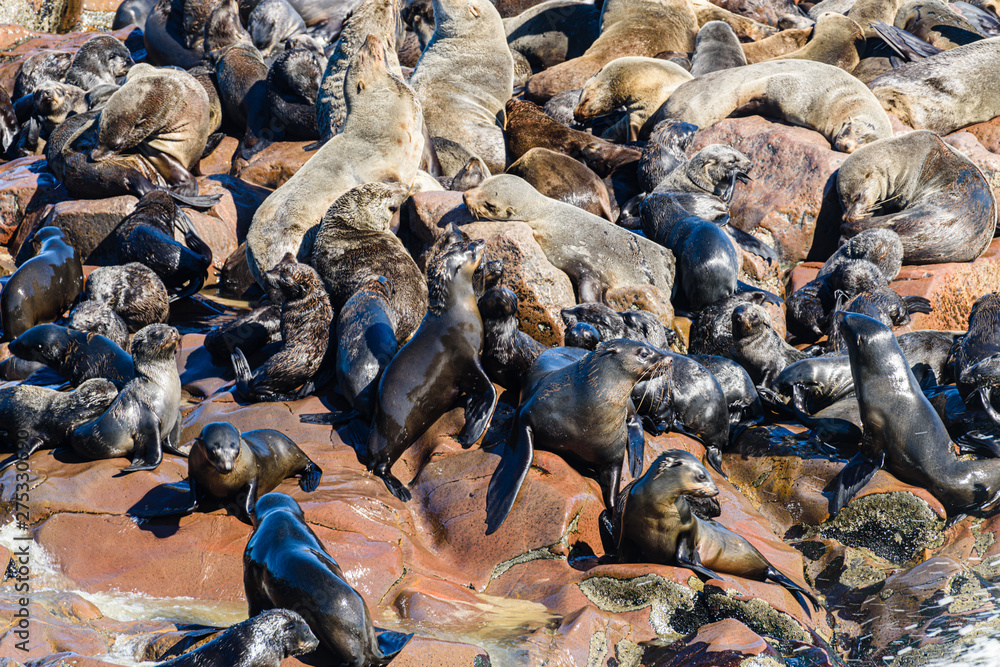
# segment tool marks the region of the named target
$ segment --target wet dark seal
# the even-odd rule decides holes
[[[484,326],[484,345],[481,357],[483,367],[491,381],[515,393],[520,390],[522,378],[525,377],[534,361],[547,348],[517,328],[518,299],[515,293],[507,287],[495,286],[486,291],[478,301],[478,306]]]
[[[111,340],[103,336],[71,329],[56,324],[45,324],[33,327],[9,344],[11,354],[25,360],[38,362],[47,365],[76,386],[91,378],[104,378],[110,380],[120,389],[135,378],[133,358]]]
[[[328,664],[387,666],[413,635],[375,630],[365,600],[348,583],[343,572],[305,521],[303,512],[296,501],[286,494],[274,492],[260,497],[252,514],[254,529],[243,554],[245,591],[250,616],[254,617],[266,610],[283,607],[297,609],[332,659]]]
[[[387,367],[379,384],[377,408],[364,462],[367,468],[384,481],[391,492],[400,500],[409,501],[410,491],[391,472],[392,465],[430,426],[464,396],[465,424],[456,439],[465,447],[469,447],[483,435],[494,411],[498,397],[496,390],[483,369],[479,357],[483,347],[483,324],[476,302],[472,284],[473,274],[483,260],[485,241],[479,240],[469,243],[453,244],[435,257],[428,267],[429,309],[418,330]]]
[[[980,404],[994,422],[1000,425],[1000,396],[995,396],[1000,380],[1000,293],[993,292],[979,297],[971,309],[967,332],[956,339],[949,353],[947,363],[963,399],[968,405]]]

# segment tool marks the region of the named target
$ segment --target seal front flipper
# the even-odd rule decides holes
[[[991,458],[1000,458],[1000,441],[997,437],[976,430],[970,431],[955,439],[961,453],[968,453],[979,456],[983,456]]]
[[[810,601],[816,609],[820,609],[820,604],[813,594],[800,586],[788,577],[776,569],[770,564],[764,577],[777,583],[792,592],[810,619],[812,616],[812,612],[806,604],[806,598]]]
[[[490,480],[487,495],[487,535],[492,534],[503,524],[511,509],[530,468],[533,457],[533,431],[530,425],[522,425],[517,420],[510,436],[501,453],[501,459]]]
[[[240,496],[242,501],[239,506],[239,510],[237,513],[240,519],[248,523],[253,524],[252,515],[257,499],[258,481],[256,477],[252,477],[248,484],[245,491],[241,492]]]
[[[457,438],[463,448],[469,448],[484,434],[493,415],[498,399],[498,395],[496,389],[483,370],[478,357],[473,357],[474,366],[468,370],[471,376],[467,380],[468,387],[463,387],[466,393],[465,408],[465,423]]]
[[[0,463],[0,472],[1,472],[17,462],[22,456],[25,460],[46,444],[41,438],[33,437],[28,442],[22,450],[1,462]]]
[[[737,288],[736,293],[751,293],[756,292],[764,294],[764,301],[770,303],[781,306],[784,302],[780,297],[766,290],[748,284],[742,281],[737,281]]]
[[[631,477],[635,478],[639,477],[642,473],[645,444],[645,437],[643,428],[640,420],[637,415],[633,402],[630,399],[629,404],[627,422],[626,422],[628,434],[628,456],[629,470]]]
[[[162,450],[160,434],[160,421],[154,414],[146,412],[143,416],[133,437],[134,449],[134,457],[131,464],[120,472],[127,473],[143,470],[154,470],[162,460]]]
[[[915,296],[905,296],[901,298],[906,306],[907,313],[911,314],[918,313],[927,314],[933,311],[933,308],[928,299],[924,297],[913,295]]]
[[[302,470],[299,485],[302,490],[306,492],[313,492],[317,488],[322,476],[322,469],[314,463],[310,461],[310,463]]]
[[[833,482],[835,486],[830,503],[830,514],[833,518],[848,504],[855,494],[865,486],[882,466],[884,461],[884,453],[880,456],[877,463],[873,463],[863,454],[859,453],[854,456],[840,472]]]
[[[393,631],[388,631],[375,627],[376,634],[376,640],[382,659],[378,659],[374,664],[381,665],[388,665],[413,637],[412,633],[405,634]]]
[[[153,509],[135,509],[135,507],[129,509],[128,515],[138,518],[147,519],[164,518],[178,516],[185,516],[196,512],[199,507],[199,500],[194,479],[189,478],[187,481],[189,490],[188,501],[187,505],[160,507]]]
[[[692,541],[691,531],[678,535],[677,547],[675,558],[678,566],[688,568],[707,580],[712,579],[723,580],[720,576],[703,565],[698,552]]]

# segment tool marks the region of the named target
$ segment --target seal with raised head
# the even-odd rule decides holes
[[[314,231],[332,204],[352,187],[376,181],[394,181],[410,185],[416,175],[424,145],[419,103],[409,86],[386,69],[384,49],[375,36],[367,38],[349,66],[345,79],[345,98],[347,118],[342,132],[323,145],[293,176],[266,199],[255,213],[247,235],[247,253],[248,265],[257,282],[263,286],[263,275],[289,252],[302,261],[311,257]]]
[[[9,344],[10,353],[19,358],[47,365],[69,381],[74,386],[78,386],[88,379],[97,378],[108,379],[120,389],[135,378],[133,358],[112,340],[101,335],[76,330],[53,324],[43,324],[31,328]]]
[[[38,324],[57,320],[83,290],[83,277],[82,266],[78,253],[66,240],[64,232],[57,227],[42,227],[35,231],[27,241],[36,251],[34,256],[19,267],[6,282],[0,292],[0,324],[3,334],[2,340],[9,341]]]
[[[990,186],[980,169],[970,160],[930,130],[911,132],[867,145],[845,160],[838,171],[837,189],[844,212],[841,234],[848,239],[865,230],[879,228],[893,230],[898,234],[904,249],[903,263],[918,264],[973,261],[985,251],[995,234],[997,219],[995,199]]]
[[[266,610],[285,607],[298,609],[323,648],[329,652],[327,664],[341,664],[363,666],[383,666],[388,664],[413,635],[378,630],[373,626],[370,612],[362,596],[351,587],[340,567],[305,521],[302,509],[294,499],[284,493],[272,492],[259,498],[251,515],[254,528],[243,554],[244,584],[249,616],[254,617]]]
[[[483,369],[479,357],[483,347],[483,324],[476,302],[472,284],[473,274],[483,260],[485,241],[478,240],[468,243],[453,244],[433,259],[428,267],[429,308],[420,326],[413,336],[399,351],[385,370],[379,383],[377,407],[364,461],[366,467],[383,480],[392,494],[404,502],[410,499],[411,493],[391,472],[392,465],[430,426],[464,396],[465,423],[457,438],[463,447],[469,447],[483,435],[493,414],[498,397],[496,390]]]
[[[484,345],[481,357],[483,367],[491,381],[513,392],[519,392],[522,380],[526,375],[537,357],[548,348],[518,329],[518,299],[515,293],[507,287],[495,286],[485,292],[478,300],[478,308],[482,318],[484,329]]]
[[[782,586],[795,596],[807,613],[811,615],[806,599],[819,609],[819,602],[813,594],[776,569],[747,539],[710,519],[703,519],[694,514],[685,496],[700,497],[715,497],[719,491],[704,466],[691,454],[682,450],[668,450],[660,455],[643,476],[623,489],[610,518],[611,536],[610,544],[619,563],[655,563],[689,568],[704,579],[721,579],[718,572],[761,581],[772,581]]]
[[[665,300],[672,291],[674,275],[674,258],[670,250],[571,205],[545,197],[524,180],[512,175],[501,174],[488,179],[478,187],[464,193],[464,203],[478,219],[505,221],[523,221],[531,227],[536,240],[551,263],[569,275],[574,284],[580,302],[590,301],[601,302],[607,289],[628,286],[649,285],[659,289]]]
[[[169,314],[169,298],[166,287],[154,271],[143,264],[135,262],[121,266],[101,267],[93,271],[87,278],[84,294],[85,300],[105,303],[125,322],[129,331],[133,333],[151,324],[168,322]]]
[[[419,325],[427,310],[427,285],[424,276],[397,236],[390,231],[393,215],[410,193],[407,185],[396,182],[377,182],[354,187],[336,200],[325,213],[313,243],[312,264],[323,280],[335,312],[339,312],[361,284],[379,276],[387,278],[395,333],[399,343],[405,342]]]
[[[296,262],[290,252],[264,276],[270,288],[281,295],[281,323],[282,347],[252,373],[242,349],[237,346],[231,356],[236,376],[236,391],[243,398],[252,401],[278,401],[295,400],[311,390],[310,382],[319,370],[327,350],[333,314],[329,298],[317,272],[307,264]],[[295,391],[304,385],[303,390]]]
[[[226,629],[218,637],[194,650],[162,663],[160,667],[279,667],[284,658],[313,652],[320,643],[304,620],[297,612],[286,609],[270,609]]]
[[[666,372],[671,362],[670,358],[648,345],[624,338],[600,343],[593,352],[586,352],[576,361],[526,383],[510,434],[489,484],[487,495],[487,535],[492,534],[502,525],[512,508],[531,466],[535,448],[557,453],[577,469],[597,479],[607,508],[613,511],[620,484],[622,467],[639,444],[631,442],[632,437],[644,438],[641,429],[633,436],[627,423],[632,410],[631,393],[638,381]],[[533,367],[531,376],[538,374],[539,369]]]
[[[830,513],[835,514],[883,467],[902,482],[925,488],[941,502],[950,517],[975,512],[991,512],[1000,500],[1000,459],[962,460],[956,457],[951,439],[940,417],[923,393],[890,329],[870,317],[853,313],[837,314],[840,329],[847,345],[864,431],[860,451],[838,475]]]
[[[892,132],[888,117],[869,88],[842,69],[820,62],[775,60],[707,74],[678,87],[659,111],[656,118],[672,118],[695,124],[702,128],[727,117],[737,109],[752,107],[789,123],[813,129],[824,135],[836,150],[848,153],[876,140],[891,137]]]
[[[21,385],[0,389],[0,445],[13,449],[23,456],[29,456],[38,449],[62,446],[67,442],[76,428],[101,416],[118,394],[117,388],[108,380],[95,378],[85,382],[71,392],[60,392],[45,387]],[[0,472],[16,459],[0,462]]]
[[[434,0],[435,31],[421,55],[410,81],[420,101],[429,134],[455,142],[483,160],[492,173],[502,173],[507,163],[503,127],[498,121],[513,89],[514,64],[501,17],[495,7],[488,0]],[[445,168],[443,175],[452,177],[455,173]]]
[[[110,35],[96,35],[85,41],[73,58],[71,65],[65,76],[65,82],[87,91],[105,84],[116,84],[121,77],[125,76],[134,64],[129,51],[123,42]]]
[[[835,12],[827,12],[818,17],[814,29],[814,34],[808,43],[798,50],[782,55],[777,59],[786,59],[809,60],[828,64],[852,73],[860,62],[859,51],[863,53],[865,36],[862,26],[850,18]]]
[[[26,96],[31,96],[35,89],[46,83],[63,82],[71,64],[75,54],[69,51],[53,50],[45,50],[20,59],[20,66],[14,84],[12,98],[15,102]]]
[[[77,454],[91,460],[131,456],[133,462],[122,471],[153,470],[160,464],[164,450],[183,456],[177,448],[180,444],[181,430],[180,404],[181,387],[175,358],[180,335],[175,328],[162,324],[153,324],[135,334],[132,346],[136,377],[122,388],[116,399],[101,417],[76,429],[70,439],[70,445]]]

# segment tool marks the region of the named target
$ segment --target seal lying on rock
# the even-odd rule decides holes
[[[101,335],[75,330],[53,324],[43,324],[31,328],[9,344],[11,354],[21,359],[37,362],[47,365],[69,381],[74,386],[79,386],[88,379],[99,378],[107,379],[120,389],[135,378],[133,358],[113,341]]]
[[[296,501],[286,494],[274,492],[262,496],[257,502],[252,515],[254,529],[243,554],[245,592],[250,616],[254,617],[268,609],[291,607],[298,609],[325,650],[331,654],[332,662],[322,664],[344,664],[368,667],[387,665],[413,636],[384,631],[375,632],[366,602],[348,583],[341,569],[306,522],[301,508]]]
[[[590,301],[601,302],[607,289],[618,287],[650,285],[659,289],[666,298],[672,291],[674,275],[674,256],[669,250],[569,204],[550,199],[540,194],[524,180],[512,175],[501,174],[486,180],[478,187],[464,193],[464,203],[478,219],[505,221],[523,221],[531,227],[536,240],[551,263],[569,275],[575,286],[580,302]]]
[[[1000,414],[994,401],[1000,398],[993,396],[1000,382],[1000,293],[993,292],[982,296],[974,303],[969,316],[967,333],[957,338],[948,356],[948,366],[957,381],[957,386],[964,401],[968,404],[974,403],[977,397],[989,417],[1000,426]]]
[[[685,495],[696,497],[713,497],[719,493],[707,471],[693,455],[682,450],[668,450],[659,456],[642,477],[624,488],[614,509],[610,513],[610,546],[619,563],[657,563],[688,568],[705,579],[722,579],[717,572],[758,580],[770,580],[788,589],[799,601],[807,613],[811,615],[806,599],[819,609],[819,602],[813,594],[776,569],[747,539],[711,520],[702,519],[693,514]]]

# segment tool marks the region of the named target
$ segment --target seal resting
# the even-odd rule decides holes
[[[673,449],[660,454],[643,476],[624,488],[611,515],[610,524],[609,544],[604,547],[621,563],[655,563],[689,568],[704,579],[721,579],[718,572],[761,581],[773,581],[790,591],[798,600],[807,614],[811,615],[806,598],[818,609],[820,604],[813,594],[779,571],[745,538],[710,519],[700,518],[692,512],[686,496],[698,498],[718,496],[718,490],[707,471],[695,457],[686,451]]]
[[[995,390],[1000,383],[1000,293],[993,292],[982,296],[974,303],[969,316],[967,332],[956,339],[949,353],[947,363],[953,377],[957,378],[957,387],[963,400],[968,404],[974,404],[977,397],[987,414],[996,424],[1000,425],[1000,414],[994,402]]]
[[[331,654],[333,664],[363,667],[387,665],[413,636],[384,630],[376,633],[365,600],[349,585],[341,569],[306,522],[301,508],[295,500],[283,493],[273,492],[259,498],[252,514],[254,529],[243,554],[245,592],[250,617],[254,617],[269,609],[292,607],[299,610],[324,649]]]
[[[69,381],[75,387],[89,379],[96,378],[108,379],[120,389],[135,378],[133,358],[119,346],[104,336],[76,330],[53,324],[43,324],[31,328],[9,344],[10,353],[18,358],[47,365]]]
[[[985,252],[995,233],[997,216],[994,195],[982,172],[966,157],[940,139],[933,131],[921,130],[886,139],[867,145],[846,159],[838,171],[837,188],[844,214],[841,232],[847,239],[869,229],[890,229],[898,234],[904,249],[903,263],[918,264],[972,261]]]
[[[991,513],[1000,501],[1000,459],[978,460],[961,460],[956,457],[951,439],[940,417],[923,393],[890,328],[867,316],[854,313],[840,313],[836,317],[847,346],[864,432],[860,451],[838,475],[831,504],[831,515],[839,512],[879,469],[883,467],[902,482],[925,488],[941,502],[950,518],[973,512]]]
[[[586,352],[575,361],[547,373],[544,367],[555,350],[540,356],[533,366],[523,390],[516,416],[498,465],[491,478],[487,493],[487,535],[496,532],[508,516],[531,466],[535,447],[557,453],[577,468],[597,477],[606,506],[612,511],[618,493],[625,456],[635,458],[644,441],[643,431],[630,432],[628,421],[632,411],[631,392],[638,381],[664,373],[671,363],[665,355],[648,345],[624,339],[600,343],[593,352]]]
[[[311,256],[314,231],[331,205],[352,187],[376,181],[395,181],[410,185],[416,175],[424,144],[419,103],[409,86],[386,69],[384,49],[376,37],[369,35],[351,63],[345,78],[345,100],[347,116],[342,132],[323,145],[292,177],[266,199],[255,213],[247,235],[247,258],[250,271],[259,285],[264,286],[263,275],[289,252],[302,262]]]
[[[75,430],[70,441],[73,451],[88,460],[92,460],[132,456],[132,464],[122,470],[126,472],[155,469],[161,463],[163,450],[183,456],[178,449],[181,431],[180,405],[181,389],[175,357],[180,336],[177,330],[164,324],[153,324],[136,333],[132,346],[136,377],[123,388],[115,400],[101,417]]]
[[[169,317],[169,297],[165,286],[153,270],[138,261],[121,266],[101,267],[95,270],[88,276],[84,293],[85,299],[106,304],[128,327],[129,332],[133,333],[151,324],[166,323]]]
[[[83,290],[83,277],[82,266],[78,252],[67,242],[64,231],[56,227],[42,227],[33,233],[28,242],[35,248],[36,254],[17,269],[6,282],[0,293],[0,322],[3,334],[2,340],[8,341],[20,335],[37,324],[57,320]]]
[[[391,493],[404,502],[410,500],[411,494],[391,472],[391,467],[407,448],[464,395],[465,423],[457,438],[463,447],[469,447],[483,435],[493,414],[498,397],[496,390],[483,369],[479,359],[483,346],[483,326],[473,290],[473,275],[483,259],[485,241],[476,241],[451,245],[433,259],[428,267],[429,308],[420,326],[411,339],[399,351],[385,370],[379,383],[376,410],[364,462],[367,468],[384,481]]]
[[[548,197],[571,204],[613,222],[614,218],[607,186],[593,171],[584,164],[562,153],[537,146],[529,150],[509,166],[506,173],[523,178],[542,194]],[[474,183],[473,188],[482,183]]]
[[[871,142],[893,136],[888,117],[873,94],[864,84],[842,69],[823,63],[806,60],[777,60],[708,73],[678,87],[656,115],[654,123],[662,118],[674,118],[704,128],[728,116],[738,109],[751,110],[814,130],[824,135],[836,150],[850,153]]]
[[[551,263],[569,275],[576,288],[579,302],[602,302],[606,290],[617,287],[650,285],[658,289],[666,298],[672,291],[674,275],[674,258],[671,251],[571,205],[545,197],[524,180],[512,175],[501,174],[486,180],[478,187],[464,193],[464,203],[478,220],[521,221],[531,226],[534,237]]]
[[[507,163],[503,131],[498,119],[512,93],[514,78],[514,64],[501,16],[488,0],[433,0],[435,29],[417,64],[410,81],[420,101],[429,134],[455,142],[483,160],[492,174],[502,172]],[[446,168],[443,176],[454,176],[456,172]]]

